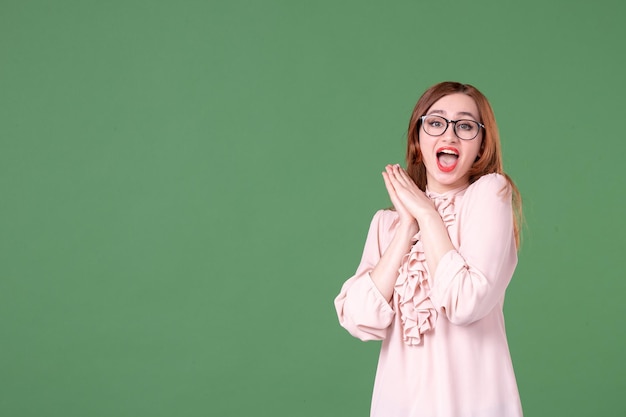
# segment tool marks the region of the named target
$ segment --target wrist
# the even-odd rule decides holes
[[[410,237],[412,237],[419,229],[418,223],[415,219],[412,219],[408,220],[401,220],[398,225],[398,232],[404,233]]]
[[[422,230],[427,229],[432,229],[433,227],[437,228],[440,225],[444,225],[443,220],[440,214],[435,210],[431,212],[425,213],[419,220],[419,226]]]
[[[433,207],[425,210],[423,210],[415,216],[415,217],[420,225],[426,222],[430,222],[434,220],[436,221],[441,219],[441,216],[437,210]]]

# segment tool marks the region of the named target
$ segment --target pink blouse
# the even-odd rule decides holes
[[[360,340],[382,340],[371,406],[371,417],[522,417],[522,410],[506,337],[503,310],[505,291],[512,277],[517,261],[510,189],[505,178],[497,173],[484,176],[469,186],[442,194],[427,192],[443,219],[455,249],[444,255],[433,274],[428,269],[419,232],[414,236],[414,245],[404,257],[395,286],[391,303],[387,302],[373,283],[369,274],[378,262],[394,235],[398,217],[395,211],[381,210],[376,213],[371,223],[362,258],[355,275],[345,282],[335,302],[340,324]]]

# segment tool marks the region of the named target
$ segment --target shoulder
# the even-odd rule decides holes
[[[469,186],[465,194],[468,197],[477,197],[498,196],[505,199],[510,199],[511,193],[511,186],[506,176],[498,173],[490,173],[482,176]]]
[[[393,236],[394,230],[397,225],[398,215],[395,210],[385,209],[381,209],[376,212],[373,217],[370,226],[369,234],[372,236],[378,236],[378,239],[380,240],[387,241],[386,237]]]
[[[480,213],[487,215],[499,210],[510,211],[512,207],[512,188],[506,176],[496,173],[492,173],[481,177],[469,186],[463,196],[460,211],[465,215]]]
[[[490,173],[482,176],[477,180],[469,186],[468,191],[474,188],[492,188],[497,190],[508,187],[509,183],[507,179],[504,175],[497,173]]]
[[[395,210],[387,209],[379,209],[374,215],[372,221],[372,226],[377,225],[380,231],[390,230],[394,227],[396,222],[398,218],[398,214]]]

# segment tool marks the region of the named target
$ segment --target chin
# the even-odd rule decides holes
[[[464,185],[469,183],[469,178],[467,175],[463,176],[454,175],[454,173],[439,173],[439,172],[435,175],[429,175],[427,178],[427,184],[430,190],[436,192],[443,192],[458,188]]]

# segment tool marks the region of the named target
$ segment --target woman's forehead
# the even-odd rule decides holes
[[[460,93],[456,93],[444,96],[435,102],[428,110],[427,114],[438,114],[450,117],[469,117],[478,118],[479,113],[477,105],[473,98],[465,94]]]

